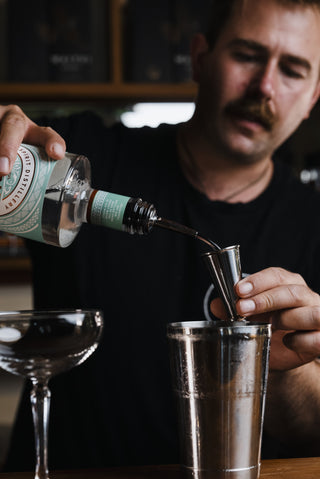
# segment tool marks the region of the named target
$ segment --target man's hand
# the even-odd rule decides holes
[[[273,331],[271,343],[270,364],[270,370],[288,370],[305,364],[320,356],[320,297],[308,287],[301,276],[279,268],[268,268],[245,278],[236,285],[235,290],[239,298],[237,305],[237,310],[240,315],[245,316],[250,320],[271,320]],[[221,317],[221,304],[213,300],[211,308],[216,316]]]
[[[64,140],[55,131],[48,127],[40,127],[29,119],[18,106],[12,105],[7,106],[0,106],[0,176],[9,174],[16,159],[18,147],[23,142],[44,147],[48,156],[56,160],[64,158],[66,147]]]

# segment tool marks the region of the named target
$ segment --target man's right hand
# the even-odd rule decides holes
[[[6,106],[0,106],[0,176],[9,174],[16,159],[18,148],[22,142],[44,147],[49,157],[58,160],[63,158],[65,154],[66,148],[65,142],[61,136],[49,127],[41,127],[29,119],[19,107],[15,105],[10,105]]]

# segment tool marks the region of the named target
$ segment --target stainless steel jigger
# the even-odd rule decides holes
[[[235,245],[223,249],[211,251],[202,256],[203,260],[209,271],[211,278],[216,289],[225,306],[231,321],[245,320],[236,312],[236,302],[238,298],[234,289],[235,284],[242,278],[239,245]]]

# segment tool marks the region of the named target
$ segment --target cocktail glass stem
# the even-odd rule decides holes
[[[35,479],[49,479],[48,464],[48,428],[51,392],[48,387],[48,378],[41,379],[37,378],[32,378],[32,382],[33,386],[30,397],[31,398],[32,412],[33,417],[35,438],[36,460]]]

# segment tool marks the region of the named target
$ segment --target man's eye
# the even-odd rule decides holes
[[[282,65],[281,68],[282,72],[287,76],[291,78],[299,79],[303,79],[304,77],[303,73],[287,65]]]
[[[247,53],[241,52],[234,52],[233,54],[233,58],[238,61],[243,62],[255,62],[259,61],[259,58],[255,55]]]

